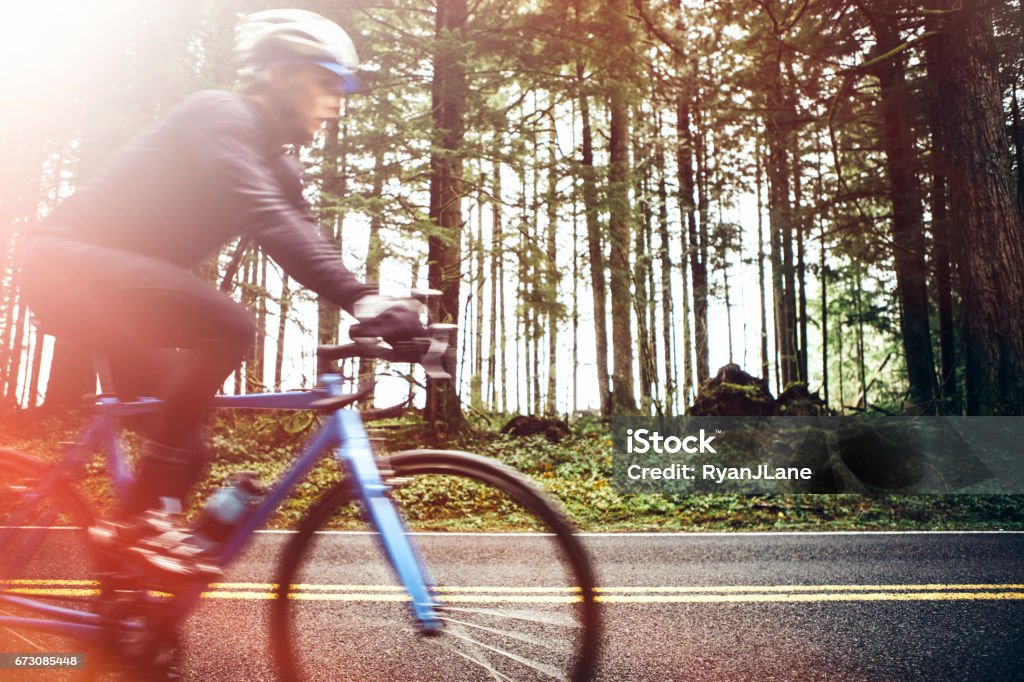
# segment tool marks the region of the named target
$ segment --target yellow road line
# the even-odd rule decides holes
[[[870,585],[846,584],[800,585],[693,586],[638,586],[616,587],[598,587],[595,591],[603,593],[723,593],[746,592],[833,592],[856,591],[892,591],[987,590],[997,589],[1008,590],[1024,589],[1024,584],[886,584]]]
[[[31,595],[63,597],[84,597],[97,596],[101,593],[99,589],[54,588],[15,588],[2,592],[6,594]]]
[[[911,585],[818,585],[626,586],[598,588],[597,601],[609,604],[757,603],[775,603],[885,601],[1024,600],[1024,584],[1013,583],[1003,584],[968,583],[949,584],[931,583]],[[579,588],[540,587],[453,586],[439,589],[448,603],[498,603],[551,604],[579,602]],[[295,584],[289,598],[303,601],[400,602],[409,601],[401,587],[392,585],[310,584]],[[72,597],[90,597],[99,595],[95,580],[20,579],[5,581],[10,587],[6,593],[28,596]],[[202,596],[208,599],[237,600],[271,600],[276,598],[275,583],[238,582],[234,583],[213,583]]]
[[[446,593],[475,592],[520,594],[529,593],[566,593],[579,592],[581,588],[561,587],[524,586],[442,586],[437,588],[437,592]],[[396,585],[338,584],[317,584],[300,583],[292,585],[293,589],[308,591],[349,591],[360,592],[369,590],[381,592],[404,592],[404,587]],[[261,583],[241,582],[239,583],[210,583],[211,588],[227,590],[239,589],[246,590],[278,590],[278,583]]]
[[[833,592],[862,591],[868,592],[911,591],[935,591],[1024,590],[1024,583],[1000,583],[996,584],[974,583],[929,583],[925,584],[877,584],[765,585],[675,586],[629,586],[597,587],[595,592],[611,594],[638,594],[665,593],[672,594],[712,593]],[[560,594],[579,592],[579,587],[525,586],[442,586],[436,589],[444,593]],[[299,583],[291,585],[294,590],[324,592],[403,592],[404,588],[398,585],[370,584],[320,584]],[[27,586],[95,586],[99,583],[94,580],[64,579],[12,579],[0,581],[0,585]],[[252,582],[226,582],[209,584],[213,590],[272,591],[278,588],[278,583]]]
[[[848,593],[801,593],[779,594],[775,593],[672,595],[633,595],[629,596],[605,595],[597,597],[597,602],[638,604],[645,603],[675,604],[682,603],[722,603],[809,602],[894,601],[1016,600],[1024,600],[1024,592],[878,592]]]
[[[69,585],[97,585],[99,581],[93,580],[50,579],[10,579],[6,580],[0,580],[0,585],[6,584],[11,585],[48,585],[52,584]]]
[[[604,594],[596,597],[596,601],[611,604],[748,603],[852,602],[857,601],[952,601],[960,600],[1003,601],[1024,600],[1024,591],[936,591],[920,592],[907,592],[777,593],[687,594]],[[570,595],[481,594],[456,594],[445,596],[445,603],[466,603],[489,604],[501,603],[522,604],[561,604],[579,602],[581,597]],[[390,592],[296,592],[289,595],[291,599],[306,601],[381,602],[408,602],[408,595]],[[8,593],[28,596],[81,597],[98,596],[99,590],[63,588],[15,588]],[[227,600],[276,600],[276,592],[267,591],[212,590],[202,593],[203,598]]]

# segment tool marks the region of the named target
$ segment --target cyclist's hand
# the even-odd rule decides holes
[[[410,340],[429,336],[420,319],[422,305],[415,300],[394,298],[381,296],[367,296],[356,301],[354,313],[360,323],[354,326],[349,334],[353,337],[379,337],[393,347]]]

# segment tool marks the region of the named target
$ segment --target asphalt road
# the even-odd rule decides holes
[[[1024,680],[1024,533],[823,534],[734,534],[714,535],[587,535],[584,539],[598,568],[606,630],[599,680]],[[422,648],[404,621],[404,609],[368,535],[328,534],[321,537],[316,563],[302,579],[319,583],[302,640],[329,653],[312,676],[331,680],[491,679],[486,669],[465,673],[465,656],[444,647]],[[188,623],[187,680],[273,680],[268,653],[269,591],[286,534],[263,533]],[[504,594],[502,607],[542,613],[544,585],[558,583],[543,539],[537,536],[428,534],[417,537],[426,554],[452,559],[457,580]],[[29,645],[0,628],[0,651],[25,651]],[[49,679],[42,674],[0,671],[0,679]],[[524,667],[520,679],[546,679],[534,668]],[[541,627],[524,630],[526,638],[547,637]],[[22,633],[29,640],[45,645],[36,634]]]

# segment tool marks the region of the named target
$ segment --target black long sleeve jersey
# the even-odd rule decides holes
[[[173,109],[158,125],[134,138],[93,181],[77,191],[46,220],[47,230],[72,239],[148,255],[190,269],[238,236],[250,236],[294,279],[351,312],[354,301],[376,289],[362,283],[343,265],[336,248],[322,235],[303,198],[299,169],[284,153],[269,117],[258,104],[241,94],[225,91],[206,91],[195,94]]]

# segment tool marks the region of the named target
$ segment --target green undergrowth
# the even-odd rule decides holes
[[[622,494],[612,484],[611,434],[607,425],[598,420],[578,422],[563,441],[554,445],[541,437],[518,438],[498,434],[494,426],[477,424],[477,428],[457,438],[443,438],[413,418],[371,424],[370,433],[379,452],[418,448],[462,449],[494,458],[526,474],[558,501],[580,529],[592,531],[853,530],[1024,529],[1024,496],[964,495],[937,496],[865,495],[781,495],[777,496]],[[233,471],[254,470],[266,483],[275,481],[285,472],[319,423],[312,414],[280,412],[245,413],[221,414],[211,428],[210,441],[215,457],[206,477],[196,488],[192,514]],[[395,493],[414,529],[491,530],[525,530],[533,528],[515,504],[474,483],[447,478],[441,485],[414,478]],[[20,416],[0,423],[0,444],[55,459],[62,441],[72,440],[82,418],[71,417],[42,420]],[[313,503],[340,482],[343,474],[333,458],[325,458],[310,472],[270,523],[275,528],[293,528]],[[101,509],[109,508],[111,497],[104,474],[104,461],[97,455],[80,484]],[[337,514],[330,525],[339,528],[362,527],[355,509],[348,508]],[[127,451],[137,453],[144,440],[130,431],[125,438]]]

